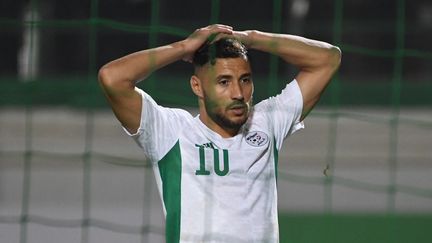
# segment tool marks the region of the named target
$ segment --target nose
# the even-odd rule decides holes
[[[233,82],[231,86],[231,98],[234,100],[238,100],[242,101],[244,100],[243,89],[240,83],[238,82]]]

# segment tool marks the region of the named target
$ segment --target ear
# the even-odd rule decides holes
[[[202,82],[201,81],[196,75],[192,75],[190,79],[190,83],[192,91],[200,98],[204,97],[203,96]]]

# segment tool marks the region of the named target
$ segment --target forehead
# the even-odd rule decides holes
[[[213,65],[209,63],[206,64],[197,70],[197,74],[200,74],[206,76],[230,75],[234,76],[241,75],[245,73],[250,73],[251,71],[250,62],[245,58],[240,57],[236,58],[217,58],[215,63]]]

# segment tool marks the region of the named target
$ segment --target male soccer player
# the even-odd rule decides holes
[[[133,137],[144,152],[145,157],[152,163],[166,218],[166,239],[168,243],[183,242],[279,242],[277,214],[277,193],[276,178],[278,153],[285,138],[304,126],[302,121],[316,103],[340,63],[341,54],[338,48],[330,44],[297,36],[256,31],[236,31],[230,26],[216,24],[198,29],[185,39],[168,45],[133,53],[108,63],[100,69],[99,80],[113,111],[129,135]],[[195,117],[183,110],[159,106],[150,95],[135,86],[137,82],[146,78],[153,71],[178,60],[193,62],[195,69],[190,79],[191,87],[198,99],[199,115]],[[299,70],[294,80],[288,83],[279,95],[267,99],[252,106],[253,89],[252,72],[246,48],[258,50],[276,55]]]

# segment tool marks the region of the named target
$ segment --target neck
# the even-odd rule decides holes
[[[238,134],[239,130],[240,129],[229,128],[223,127],[218,124],[209,117],[205,111],[206,110],[202,111],[203,108],[200,108],[200,114],[199,118],[203,124],[207,126],[210,129],[218,134],[222,137],[224,138],[228,138],[233,137]]]

